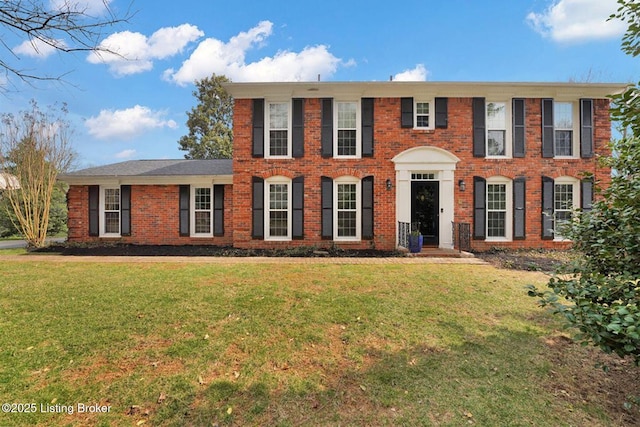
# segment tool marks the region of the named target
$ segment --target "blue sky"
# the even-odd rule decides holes
[[[234,81],[314,81],[320,73],[322,81],[387,81],[392,75],[395,80],[460,81],[546,81],[636,82],[640,73],[640,62],[621,53],[620,40],[626,25],[606,20],[617,7],[616,0],[407,0],[400,2],[265,0],[205,1],[133,0],[132,9],[136,14],[128,22],[110,30],[101,42],[127,59],[106,55],[62,54],[34,48],[0,27],[0,37],[12,50],[22,68],[43,75],[65,75],[65,83],[38,82],[31,86],[12,77],[0,76],[0,82],[7,90],[0,97],[0,113],[25,110],[32,98],[42,107],[58,102],[66,102],[74,129],[73,144],[79,155],[78,167],[94,166],[130,159],[183,158],[176,141],[188,132],[185,115],[195,104],[193,81],[215,73],[226,75]],[[102,13],[102,0],[77,0],[96,14]],[[129,0],[108,0],[109,7],[122,14],[130,4]],[[62,0],[51,0],[52,8]]]

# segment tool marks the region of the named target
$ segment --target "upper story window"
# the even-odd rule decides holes
[[[101,236],[120,236],[120,187],[116,188],[102,188],[103,193],[101,198],[104,202],[102,206],[103,226]]]
[[[554,102],[554,148],[555,156],[573,156],[573,137],[574,133],[573,104],[569,102]]]
[[[212,187],[198,187],[194,186],[191,187],[193,204],[192,215],[192,228],[191,235],[198,237],[211,237],[212,235],[213,206],[212,201]]]
[[[335,149],[334,147],[336,157],[360,157],[361,151],[361,145],[359,142],[359,126],[358,126],[360,114],[358,102],[338,102],[335,103],[335,135],[334,133]]]
[[[507,156],[507,112],[506,103],[502,102],[488,102],[486,105],[486,130],[487,134],[486,139],[487,143],[486,152],[487,156]]]
[[[431,102],[416,102],[414,112],[415,110],[415,128],[420,129],[433,129],[433,122],[431,119]]]
[[[273,102],[267,104],[266,113],[266,124],[265,135],[266,145],[265,150],[268,157],[289,157],[291,152],[290,103],[284,102],[277,103]]]

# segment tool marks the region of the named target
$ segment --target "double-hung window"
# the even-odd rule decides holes
[[[212,198],[212,187],[200,187],[192,186],[192,201],[193,199],[192,222],[193,226],[192,233],[193,236],[208,237],[212,236],[213,207]]]
[[[572,212],[574,208],[574,184],[567,182],[556,182],[554,186],[554,239],[563,239],[562,232],[564,228],[568,225],[572,217]]]
[[[104,220],[102,234],[104,236],[120,236],[120,212],[121,208],[120,197],[120,187],[115,188],[103,188],[102,200],[104,201],[102,215]]]
[[[506,103],[502,102],[488,102],[486,105],[486,137],[487,145],[486,150],[487,156],[507,156],[507,114]]]
[[[291,136],[290,103],[286,102],[272,102],[267,104],[266,112],[267,116],[266,122],[267,124],[266,131],[266,149],[267,157],[289,157],[291,152]]]
[[[512,240],[512,214],[513,210],[512,201],[512,181],[507,178],[501,177],[493,177],[487,179],[486,186],[486,240]]]
[[[574,130],[574,119],[573,104],[569,102],[555,102],[553,107],[554,123],[554,150],[555,156],[574,156],[573,138]]]
[[[414,108],[415,114],[414,121],[416,129],[433,129],[433,122],[431,119],[431,103],[427,102],[417,101]]]
[[[289,240],[291,237],[291,180],[281,177],[275,177],[265,181],[265,199],[267,203],[267,210],[265,229],[266,231],[265,238],[275,240]]]
[[[337,101],[335,105],[336,122],[334,140],[336,145],[335,148],[336,157],[360,157],[361,153],[361,145],[359,142],[359,127],[360,110],[358,102],[343,102]]]
[[[334,195],[335,199],[334,222],[335,240],[360,240],[360,220],[361,216],[360,211],[360,179],[349,177],[335,179]]]

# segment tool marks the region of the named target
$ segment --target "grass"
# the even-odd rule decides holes
[[[255,264],[196,265],[192,264],[60,263],[32,260],[0,265],[0,402],[36,403],[36,413],[0,413],[0,425],[203,425],[426,425],[451,426],[473,424],[487,426],[562,425],[591,424],[610,425],[606,413],[598,407],[567,407],[560,404],[547,384],[554,368],[547,342],[559,326],[524,293],[524,284],[545,282],[543,274],[506,271],[487,266],[425,264],[421,265]],[[79,403],[109,407],[109,413],[77,413]],[[75,413],[41,413],[43,408],[72,407]]]

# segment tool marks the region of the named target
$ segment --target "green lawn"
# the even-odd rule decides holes
[[[557,334],[558,325],[525,294],[526,283],[544,284],[544,275],[501,270],[488,266],[419,264],[411,265],[262,264],[214,265],[181,264],[59,263],[29,258],[28,262],[0,263],[0,403],[35,404],[35,413],[0,413],[0,425],[263,425],[415,425],[550,426],[589,423],[603,425],[612,423],[600,408],[587,405],[570,407],[560,404],[548,385],[554,368],[549,354],[548,338]],[[78,404],[105,406],[109,413],[78,413]]]

